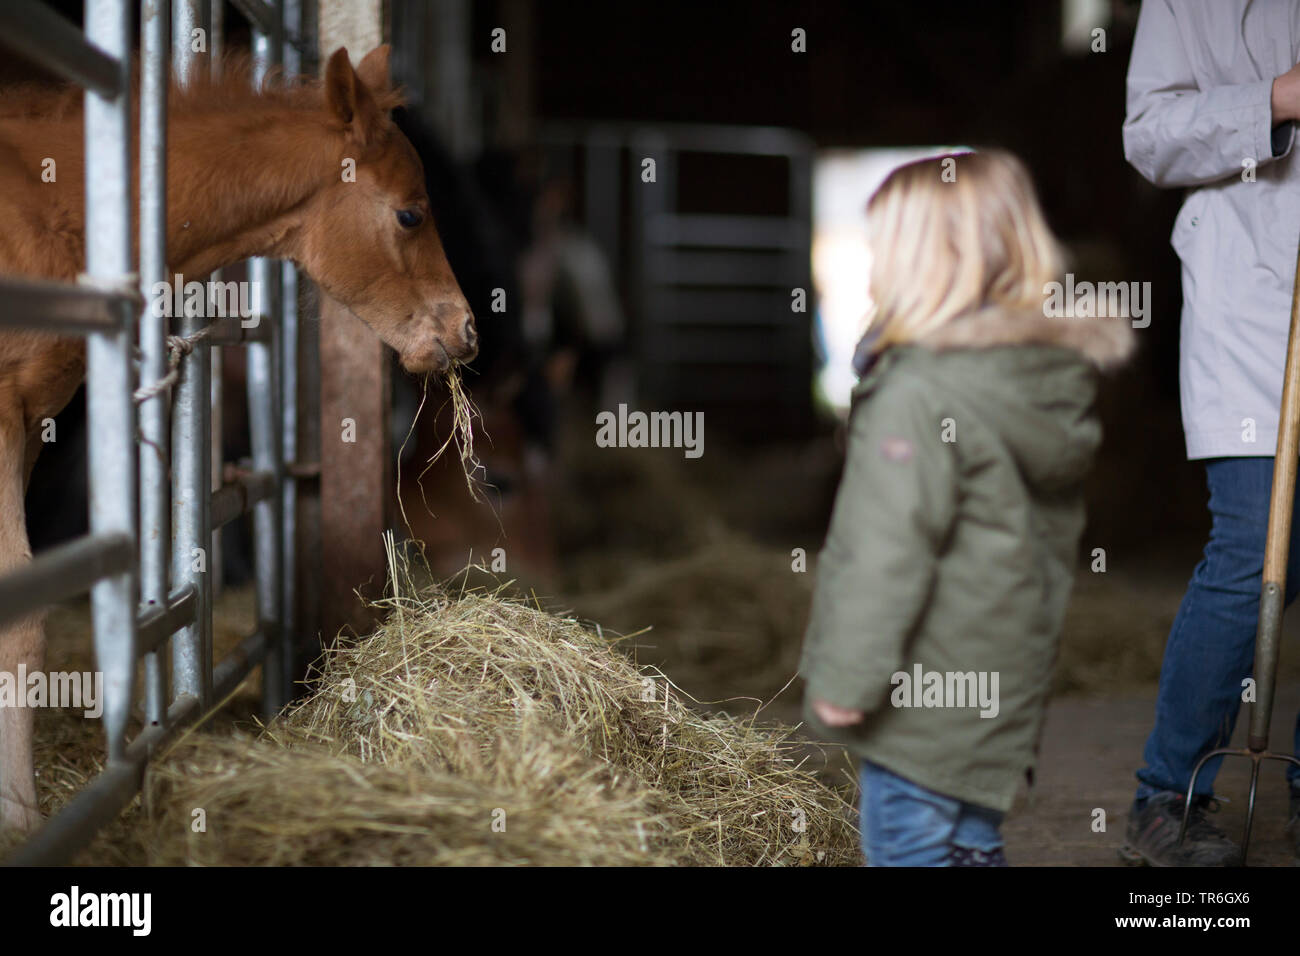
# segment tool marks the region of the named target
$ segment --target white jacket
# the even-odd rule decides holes
[[[1142,4],[1127,80],[1127,113],[1122,134],[1126,159],[1155,186],[1189,188],[1173,228],[1172,243],[1182,263],[1183,302],[1180,356],[1181,403],[1188,458],[1274,454],[1292,293],[1300,234],[1300,168],[1292,151],[1293,123],[1273,129],[1270,103],[1272,80],[1296,64],[1300,26],[1300,0],[1146,0]]]

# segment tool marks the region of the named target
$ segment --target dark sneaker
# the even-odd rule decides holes
[[[1181,846],[1177,843],[1184,807],[1184,798],[1181,794],[1163,793],[1149,798],[1140,809],[1136,803],[1130,813],[1127,830],[1127,843],[1119,853],[1126,862],[1137,865],[1180,867],[1185,866],[1235,866],[1241,861],[1240,848],[1208,819],[1208,813],[1217,811],[1218,803],[1207,797],[1195,797],[1189,818],[1187,833]]]
[[[946,865],[952,867],[1008,867],[1004,849],[1000,846],[991,851],[987,851],[973,848],[951,845],[946,861]]]

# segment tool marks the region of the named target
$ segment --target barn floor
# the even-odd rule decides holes
[[[1080,577],[1065,636],[1057,695],[1050,705],[1037,784],[1031,799],[1021,798],[1004,826],[1009,856],[1014,866],[1116,866],[1134,783],[1133,778],[1153,712],[1160,648],[1181,594],[1182,574],[1148,561],[1142,582],[1123,575]],[[569,603],[580,615],[611,615],[619,628],[653,626],[630,641],[640,661],[658,663],[675,683],[712,708],[751,714],[762,700],[761,719],[794,723],[800,721],[800,684],[788,686],[797,654],[806,582],[769,602],[755,602],[740,587],[746,577],[761,573],[771,583],[785,556],[754,544],[739,554],[734,582],[710,580],[700,569],[716,568],[721,554],[738,555],[739,544],[731,538],[706,548],[702,556],[667,562],[658,579],[639,568],[634,579],[608,590],[573,596]],[[42,794],[47,814],[63,803],[97,768],[98,735],[92,722],[55,720],[55,714],[42,714]],[[1257,866],[1294,866],[1289,842],[1282,831],[1287,810],[1281,765],[1272,764],[1263,772],[1250,864]],[[52,615],[52,658],[62,666],[89,664],[84,638],[88,615],[84,603]],[[1290,621],[1275,718],[1274,743],[1281,746],[1300,703],[1300,679],[1295,665],[1297,618]],[[1218,790],[1226,800],[1218,821],[1235,837],[1240,834],[1248,778],[1246,761],[1233,760],[1219,774]],[[218,607],[219,634],[230,641],[251,622],[251,592],[242,587],[227,593]],[[700,585],[720,600],[710,606],[713,618],[699,614],[700,603],[670,599],[674,575],[700,578]],[[824,764],[827,777],[842,784],[852,774],[845,756],[809,745],[808,759]],[[251,712],[256,688],[249,688],[235,707],[245,719]],[[1106,832],[1091,830],[1096,807],[1106,810]],[[1236,744],[1243,738],[1244,720],[1239,723]],[[1147,599],[1135,605],[1135,588]],[[1118,639],[1122,654],[1110,645]],[[622,603],[623,615],[611,610]]]
[[[615,450],[570,471],[571,492],[583,505],[566,518],[561,500],[556,524],[564,576],[535,592],[555,610],[565,609],[628,637],[628,647],[640,662],[655,665],[707,708],[792,724],[800,722],[802,686],[794,677],[815,571],[791,571],[791,547],[806,547],[811,559],[821,541],[815,493],[792,499],[789,488],[832,488],[836,456],[824,448],[801,454],[782,454],[744,463],[745,481],[729,480],[725,466],[683,477],[678,459],[628,461]],[[1201,542],[1191,536],[1140,549],[1112,548],[1106,574],[1080,570],[1067,620],[1035,792],[1012,810],[1004,829],[1013,866],[1116,866],[1144,740],[1150,728],[1163,645]],[[42,713],[39,724],[42,802],[47,813],[57,809],[98,767],[98,734],[95,725]],[[1282,766],[1270,764],[1263,773],[1250,863],[1257,866],[1294,866],[1289,842],[1282,832],[1286,810]],[[1300,706],[1300,613],[1288,615],[1273,739],[1281,747]],[[88,666],[87,607],[81,602],[51,615],[51,667]],[[1240,831],[1248,779],[1245,761],[1230,761],[1220,775],[1218,789],[1226,801],[1218,820],[1235,839]],[[228,590],[217,608],[217,644],[232,643],[252,626],[252,595],[247,587]],[[828,753],[809,742],[807,757],[835,783],[848,785],[853,770],[842,753]],[[251,715],[257,690],[250,685],[218,727]],[[1106,832],[1091,830],[1096,807],[1106,811]]]
[[[1059,699],[1050,705],[1036,791],[1031,802],[1016,807],[1004,826],[1009,862],[1022,866],[1119,866],[1117,850],[1122,843],[1135,782],[1134,776],[1154,711],[1154,694]],[[1283,832],[1288,806],[1282,764],[1270,761],[1261,774],[1249,860],[1251,866],[1296,866],[1288,835]],[[1230,757],[1217,777],[1216,790],[1224,807],[1214,819],[1236,841],[1241,837],[1249,779],[1249,762]],[[1288,735],[1289,724],[1300,705],[1300,682],[1279,687],[1273,742],[1280,750]],[[1093,833],[1092,824],[1095,807],[1106,810],[1106,831]],[[1244,719],[1234,739],[1234,746],[1245,746]]]

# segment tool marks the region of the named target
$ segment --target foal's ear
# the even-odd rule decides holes
[[[346,48],[340,47],[330,58],[326,67],[324,84],[327,103],[330,112],[347,127],[351,138],[360,145],[364,146],[376,139],[382,128],[383,119],[375,99],[351,65]]]
[[[383,93],[391,90],[392,84],[390,70],[390,61],[391,45],[385,44],[377,47],[365,56],[357,67],[356,72],[358,76],[367,87],[374,93]]]

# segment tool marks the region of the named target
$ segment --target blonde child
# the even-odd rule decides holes
[[[859,356],[860,381],[854,392],[845,467],[822,557],[801,666],[812,730],[845,743],[862,763],[861,833],[868,865],[1005,865],[1000,825],[1021,780],[1032,771],[1084,519],[1083,480],[1102,436],[1094,407],[1097,371],[1120,363],[1131,350],[1133,332],[1125,317],[1079,317],[1048,292],[1061,277],[1061,257],[1022,164],[1005,152],[987,151],[930,158],[903,166],[890,175],[868,204],[872,310]]]

